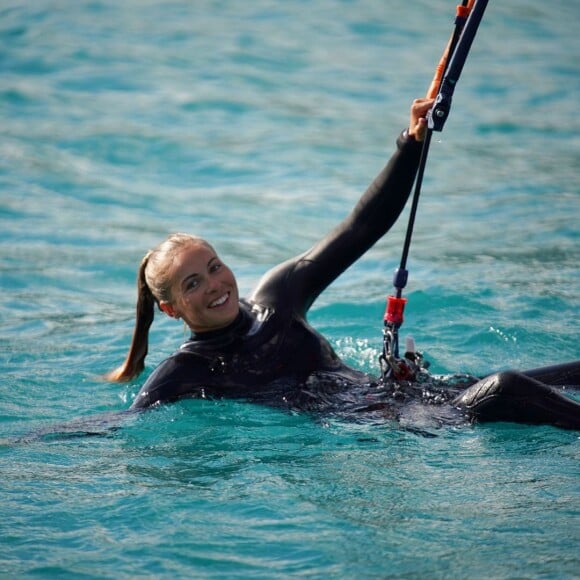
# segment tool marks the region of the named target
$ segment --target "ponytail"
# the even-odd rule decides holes
[[[104,377],[105,380],[113,382],[126,382],[138,376],[144,370],[144,363],[148,350],[148,336],[149,330],[154,318],[154,310],[156,301],[147,283],[145,272],[148,262],[152,252],[149,252],[143,259],[140,265],[137,282],[138,293],[136,309],[136,320],[132,340],[129,351],[125,360],[119,367],[108,373]]]

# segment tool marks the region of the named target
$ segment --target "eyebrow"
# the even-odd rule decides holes
[[[181,286],[182,288],[187,285],[188,281],[192,279],[199,278],[200,274],[196,272],[189,274],[184,278],[183,278],[181,282]],[[219,261],[219,258],[215,255],[208,260],[206,267],[210,268],[212,264],[212,262],[217,261]]]

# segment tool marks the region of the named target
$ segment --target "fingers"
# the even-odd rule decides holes
[[[410,120],[408,132],[410,136],[414,137],[416,141],[420,142],[424,140],[427,128],[427,122],[425,117],[431,108],[434,102],[434,99],[428,98],[418,98],[413,101],[410,112]]]
[[[431,107],[434,101],[434,99],[425,97],[426,98],[418,98],[414,100],[412,104],[412,108],[422,109],[427,108],[427,110]]]

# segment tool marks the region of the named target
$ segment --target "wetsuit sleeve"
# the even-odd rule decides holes
[[[349,215],[319,242],[306,252],[277,266],[265,275],[249,300],[275,307],[291,308],[300,316],[304,316],[316,298],[342,273],[378,241],[393,225],[402,211],[411,191],[417,170],[421,152],[421,145],[403,131],[397,141],[397,149],[385,167],[373,181]]]

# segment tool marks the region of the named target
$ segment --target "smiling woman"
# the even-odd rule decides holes
[[[148,334],[156,306],[170,317],[184,321],[193,333],[177,352],[161,363],[141,388],[132,405],[135,410],[188,397],[207,398],[240,398],[288,409],[361,415],[377,413],[384,418],[400,419],[410,403],[421,402],[432,406],[434,391],[440,408],[436,413],[441,422],[463,422],[468,419],[548,423],[568,428],[580,428],[580,405],[540,382],[547,376],[542,370],[531,376],[513,372],[495,374],[480,382],[476,377],[438,390],[435,380],[424,371],[416,380],[381,380],[350,367],[341,360],[328,341],[307,322],[307,313],[318,296],[342,273],[378,241],[394,224],[407,200],[418,168],[426,126],[425,115],[432,105],[433,99],[418,99],[411,106],[409,129],[399,137],[397,151],[348,216],[309,250],[276,266],[265,275],[247,300],[240,300],[235,276],[206,240],[184,234],[174,234],[145,256],[139,270],[139,291],[136,326],[130,351],[123,365],[108,375],[109,380],[129,380],[142,372],[147,351]],[[549,374],[553,384],[580,383],[580,365],[571,365]]]
[[[265,275],[249,299],[240,301],[235,277],[230,269],[220,260],[212,246],[203,239],[183,234],[174,234],[143,258],[139,271],[136,325],[130,350],[125,362],[106,377],[111,381],[130,380],[143,370],[148,348],[148,332],[154,317],[155,306],[171,317],[183,319],[192,332],[192,339],[177,354],[190,353],[188,357],[173,356],[162,364],[144,386],[136,400],[137,406],[147,406],[155,402],[172,400],[185,396],[199,396],[202,386],[205,394],[212,387],[214,396],[245,396],[249,394],[260,396],[260,390],[275,381],[291,378],[289,391],[275,398],[284,400],[302,392],[314,379],[315,372],[336,373],[335,382],[339,385],[346,375],[358,382],[368,382],[366,375],[343,364],[328,342],[306,322],[306,314],[319,294],[374,244],[395,222],[405,205],[415,178],[426,128],[425,116],[432,105],[433,99],[417,99],[411,106],[409,128],[399,138],[397,151],[363,196],[350,215],[308,251],[275,267]],[[236,343],[235,349],[226,356],[222,343]],[[179,380],[167,370],[181,368]]]

